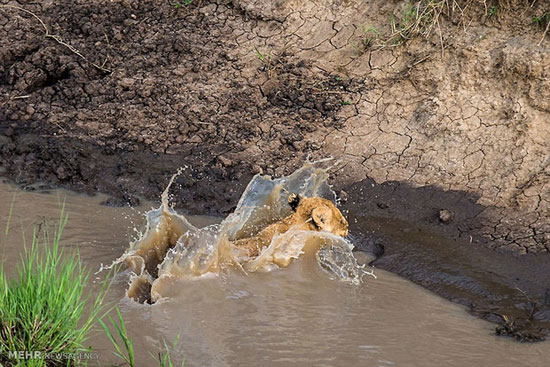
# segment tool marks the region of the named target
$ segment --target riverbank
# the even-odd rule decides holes
[[[449,245],[491,260],[495,252],[511,260],[510,267],[547,261],[550,244],[550,160],[547,143],[550,137],[548,95],[549,39],[546,35],[549,9],[538,2],[511,0],[478,3],[437,1],[429,3],[441,6],[436,14],[425,2],[329,1],[320,5],[310,1],[223,0],[179,3],[144,1],[112,1],[109,6],[97,1],[63,1],[32,5],[3,0],[0,10],[0,36],[6,41],[0,49],[0,171],[25,188],[41,182],[91,193],[98,191],[112,195],[106,205],[136,205],[141,197],[157,199],[177,167],[187,167],[175,186],[176,205],[193,212],[223,216],[232,211],[250,178],[258,172],[278,176],[293,172],[307,158],[336,157],[342,164],[332,172],[334,188],[352,204],[357,216],[381,217],[408,222],[412,228],[426,227],[452,240]],[[546,283],[541,282],[529,297],[544,301]],[[403,32],[420,19],[429,21],[416,33]],[[398,273],[413,279],[404,262]]]
[[[548,252],[550,238],[549,163],[546,142],[550,136],[546,99],[549,40],[543,36],[548,13],[543,4],[500,0],[489,8],[471,5],[452,9],[444,0],[434,26],[384,46],[383,40],[411,23],[423,5],[416,10],[404,2],[328,2],[318,9],[309,2],[295,3],[289,0],[275,4],[251,1],[193,2],[189,4],[121,1],[106,6],[95,2],[60,2],[22,7],[13,1],[3,2],[0,11],[0,32],[5,40],[0,66],[0,153],[3,171],[22,184],[39,180],[79,190],[107,192],[117,198],[113,203],[134,202],[136,196],[157,198],[172,171],[181,166],[189,167],[181,180],[180,204],[201,211],[225,213],[231,210],[252,174],[262,172],[278,176],[292,172],[307,158],[333,156],[344,162],[334,177],[337,188],[368,178],[380,183],[397,181],[415,187],[434,186],[449,192],[465,191],[482,207],[470,234],[489,247],[518,254]]]

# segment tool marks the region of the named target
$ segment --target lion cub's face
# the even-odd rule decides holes
[[[340,211],[332,201],[318,197],[303,197],[293,194],[289,198],[289,204],[295,212],[293,216],[298,220],[305,220],[305,222],[310,223],[313,230],[323,230],[344,237],[348,234],[348,223]]]

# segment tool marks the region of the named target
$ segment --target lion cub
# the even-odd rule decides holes
[[[262,249],[270,244],[273,237],[277,234],[282,234],[288,231],[292,227],[300,230],[321,231],[326,231],[342,237],[348,235],[348,223],[340,211],[332,201],[318,197],[303,197],[293,194],[289,196],[288,202],[294,213],[283,219],[266,227],[255,236],[234,241],[235,246],[245,249],[248,256],[253,257],[258,256]]]

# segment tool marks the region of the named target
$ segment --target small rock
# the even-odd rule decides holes
[[[316,150],[322,149],[321,148],[321,146],[319,144],[315,143],[310,143],[310,146],[309,144],[310,149],[315,151]]]
[[[378,208],[382,209],[386,209],[390,206],[389,205],[383,202],[379,202],[376,204]]]
[[[202,140],[199,135],[193,135],[188,141],[188,143],[201,143],[202,141]]]
[[[453,219],[454,217],[454,213],[446,209],[441,209],[439,212],[439,219],[442,223],[446,224],[450,223]]]
[[[57,168],[55,172],[56,172],[57,177],[61,180],[64,180],[68,178],[69,176],[67,172],[66,171],[63,166],[61,166]]]
[[[117,41],[121,41],[123,38],[123,34],[118,30],[114,30],[114,37]]]
[[[122,78],[119,82],[118,84],[123,88],[125,88],[129,89],[133,87],[135,83],[135,79],[131,78]]]
[[[274,176],[279,177],[283,177],[285,172],[284,169],[284,167],[277,167],[274,171]]]
[[[199,11],[200,13],[206,16],[208,16],[214,13],[216,9],[217,5],[215,4],[211,4],[201,8]]]
[[[372,254],[378,258],[379,257],[383,255],[385,251],[385,246],[379,243],[374,243],[371,250]]]
[[[291,145],[298,151],[303,151],[306,147],[307,143],[304,141],[293,141]]]
[[[190,68],[186,67],[180,66],[173,70],[173,74],[177,76],[183,76],[188,73],[189,69]]]
[[[340,190],[338,194],[338,196],[341,202],[344,203],[348,201],[349,197],[348,193],[346,191],[342,190]]]
[[[252,168],[252,173],[255,174],[262,174],[263,172],[262,168],[258,165],[253,165]]]
[[[232,161],[228,158],[223,156],[218,156],[218,160],[222,165],[226,167],[230,167],[232,165]]]
[[[357,251],[353,253],[355,258],[357,261],[358,265],[367,265],[376,260],[377,256],[373,254],[361,251]]]

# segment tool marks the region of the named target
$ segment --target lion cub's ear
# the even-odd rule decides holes
[[[331,221],[332,219],[332,213],[330,209],[325,207],[318,207],[312,210],[311,215],[313,222],[318,229],[328,231],[332,231]]]
[[[295,211],[296,211],[301,199],[300,195],[296,194],[292,193],[294,194],[290,194],[288,198],[288,203],[292,210]]]

